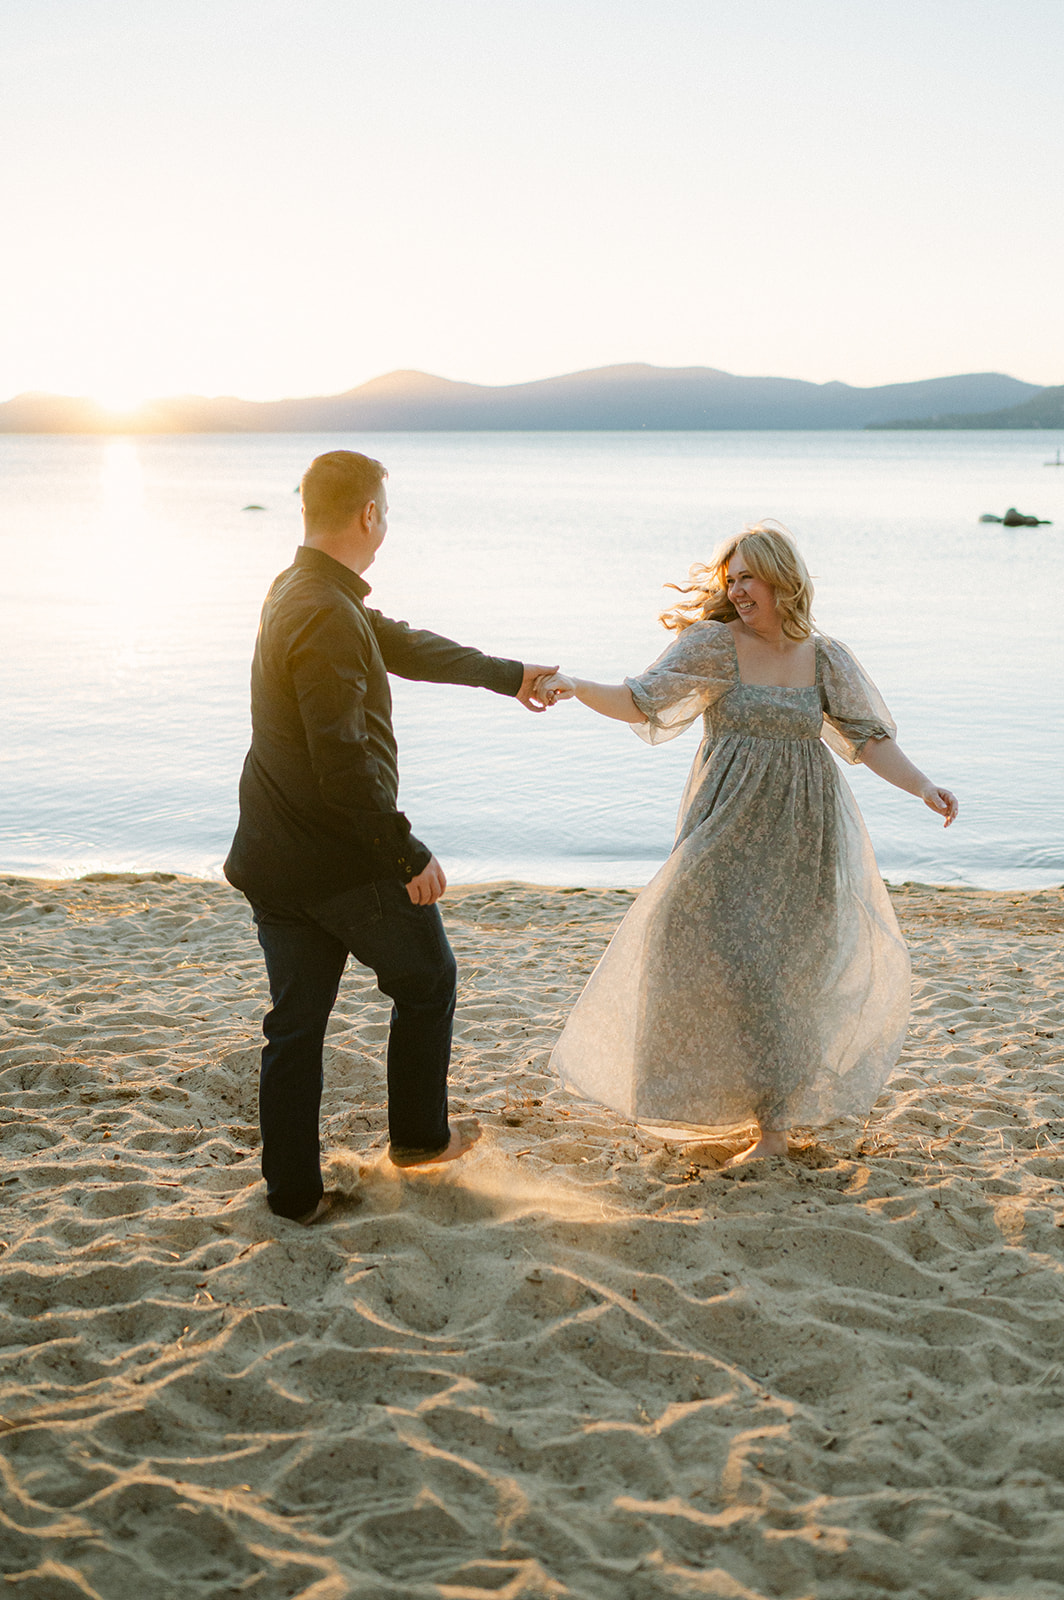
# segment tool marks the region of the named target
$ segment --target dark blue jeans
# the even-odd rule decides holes
[[[325,1031],[349,953],[375,972],[379,988],[393,1000],[387,1058],[389,1136],[395,1151],[436,1154],[448,1144],[447,1081],[456,988],[456,965],[437,907],[413,906],[402,882],[381,880],[295,912],[251,904],[269,979],[272,1007],[265,1017],[259,1102],[263,1169],[271,1211],[294,1219],[313,1209],[323,1192],[318,1127],[322,1086],[322,1053]]]

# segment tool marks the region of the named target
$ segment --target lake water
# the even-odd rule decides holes
[[[928,809],[859,768],[848,770],[887,877],[997,887],[1037,887],[1064,881],[1064,656],[1060,628],[1064,570],[1064,472],[1045,468],[1061,439],[1040,433],[742,433],[440,434],[137,438],[0,436],[1,593],[0,869],[43,876],[126,869],[218,874],[234,824],[237,778],[248,738],[248,670],[262,596],[299,541],[298,476],[320,449],[361,448],[390,466],[391,533],[369,576],[380,609],[496,653],[552,662],[606,682],[643,668],[667,643],[656,620],[665,584],[742,523],[772,514],[792,528],[816,577],[818,625],[851,646],[879,684],[898,721],[900,744],[932,778],[960,794],[961,820],[946,833]],[[586,885],[643,883],[666,856],[697,729],[658,749],[571,703],[540,717],[487,692],[394,681],[404,808],[455,882],[501,878]],[[1048,529],[1009,530],[977,520],[1014,504],[1054,520]]]

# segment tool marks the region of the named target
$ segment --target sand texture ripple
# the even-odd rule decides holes
[[[624,891],[478,887],[451,892],[444,906],[461,968],[453,1105],[480,1114],[486,1137],[468,1159],[434,1173],[398,1173],[384,1161],[383,1003],[366,974],[349,972],[328,1039],[324,1122],[329,1181],[344,1197],[328,1221],[308,1231],[269,1216],[259,1181],[254,1082],[265,980],[243,902],[224,886],[156,876],[0,884],[0,1576],[26,1600],[407,1597],[423,1600],[713,1598],[724,1600],[1064,1600],[1064,895],[904,889],[894,897],[914,954],[914,1016],[904,1059],[870,1119],[800,1134],[795,1159],[718,1172],[729,1146],[668,1140],[572,1098],[545,1073],[548,1054],[568,1008],[632,897]]]

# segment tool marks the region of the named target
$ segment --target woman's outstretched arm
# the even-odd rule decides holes
[[[625,684],[611,685],[599,684],[560,673],[556,673],[538,681],[536,692],[546,704],[552,705],[561,700],[574,698],[600,714],[613,719],[633,724],[641,724],[648,720],[636,705],[630,689]]]
[[[945,818],[944,826],[948,827],[956,818],[959,808],[957,799],[950,791],[933,784],[905,755],[892,737],[869,739],[861,751],[860,762],[891,784],[922,799],[927,806]]]

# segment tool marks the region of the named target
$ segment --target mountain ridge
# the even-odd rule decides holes
[[[628,362],[504,386],[476,385],[406,368],[383,374],[338,395],[251,401],[232,396],[180,395],[151,400],[128,412],[110,411],[90,399],[30,392],[0,403],[0,433],[372,432],[379,431],[594,431],[617,430],[851,429],[898,425],[911,418],[924,427],[936,416],[1003,411],[1037,400],[1043,388],[999,373],[966,374],[861,388],[834,381],[819,385],[801,379],[736,375],[709,367],[666,368]]]
[[[872,424],[877,429],[910,430],[941,429],[945,430],[980,429],[1064,429],[1064,386],[1053,386],[1042,389],[1035,395],[1017,405],[998,411],[940,415],[927,419],[910,419]]]

